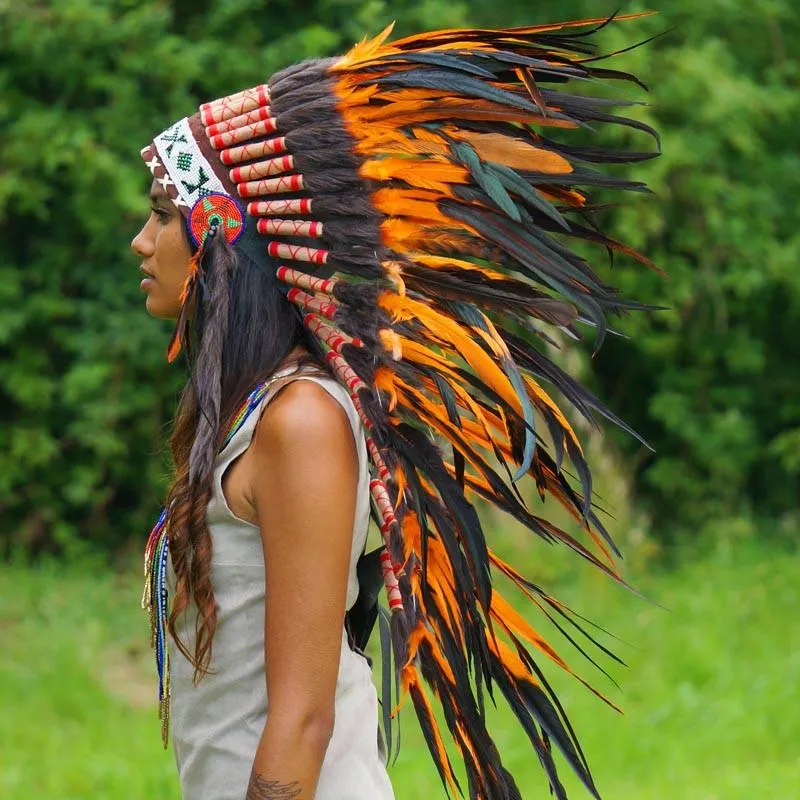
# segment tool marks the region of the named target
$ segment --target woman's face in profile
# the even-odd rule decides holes
[[[191,253],[183,216],[158,183],[154,180],[150,190],[151,212],[143,227],[131,242],[131,250],[142,259],[140,267],[143,277],[140,286],[146,294],[146,309],[152,316],[164,319],[177,319],[181,306],[180,297],[187,274]]]

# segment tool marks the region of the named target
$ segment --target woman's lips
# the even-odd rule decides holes
[[[145,290],[149,288],[154,284],[155,280],[154,276],[142,267],[140,267],[140,271],[142,272],[144,276],[140,283],[140,289]]]

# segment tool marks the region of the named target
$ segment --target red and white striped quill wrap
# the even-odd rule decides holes
[[[262,141],[241,145],[220,151],[220,159],[224,165],[230,165],[257,159],[267,155],[283,153],[287,151],[286,138],[282,136],[267,139]]]
[[[200,112],[202,123],[207,126],[230,119],[257,108],[268,105],[270,91],[268,85],[264,84],[238,92],[232,95],[201,105]]]

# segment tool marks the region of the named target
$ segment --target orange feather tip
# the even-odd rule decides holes
[[[395,27],[395,21],[393,21],[385,27],[381,33],[371,39],[366,36],[359,43],[354,46],[330,68],[329,72],[338,72],[343,70],[350,69],[358,65],[373,59],[380,54],[381,49]],[[389,50],[394,48],[385,48]]]
[[[167,350],[167,359],[168,363],[174,362],[181,350],[181,343],[180,338],[176,331],[173,335],[169,343]]]

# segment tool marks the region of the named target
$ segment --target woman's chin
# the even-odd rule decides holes
[[[174,303],[168,303],[160,302],[158,297],[152,293],[148,293],[146,299],[146,309],[149,315],[157,319],[172,320],[177,319],[180,309],[176,307]]]

